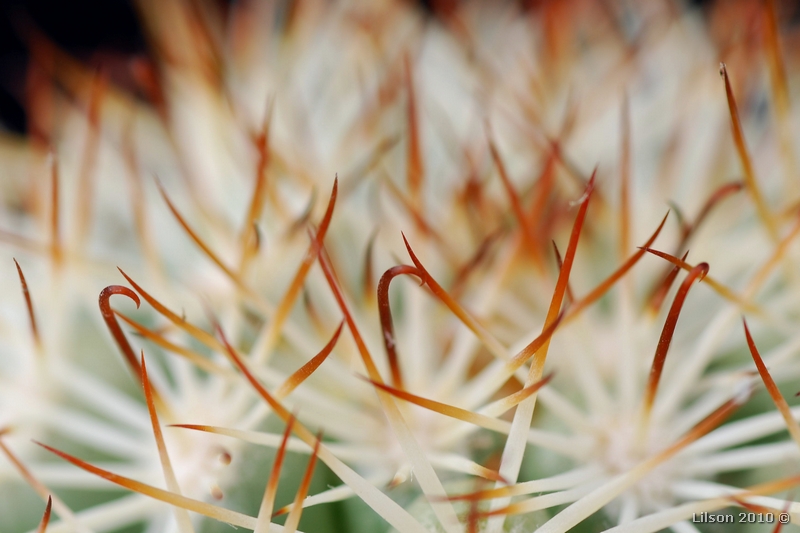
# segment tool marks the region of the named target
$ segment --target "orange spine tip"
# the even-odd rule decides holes
[[[363,289],[364,299],[369,302],[372,298],[374,283],[373,263],[374,257],[374,249],[375,243],[378,233],[377,227],[373,232],[369,239],[364,256],[363,269]]]
[[[490,257],[495,245],[505,231],[501,228],[491,233],[484,238],[472,256],[463,266],[459,268],[454,277],[450,292],[453,297],[457,299],[465,288],[469,277],[483,264],[490,260]]]
[[[118,323],[115,315],[110,305],[110,298],[114,295],[123,295],[134,301],[138,310],[140,304],[140,300],[137,294],[127,287],[116,285],[111,285],[102,290],[99,297],[99,305],[102,316],[118,347],[122,353],[126,361],[135,374],[137,379],[141,382],[142,376],[141,368],[138,360],[124,333]]]
[[[309,491],[315,468],[318,457],[319,449],[322,439],[322,432],[317,434],[312,454],[309,459],[309,462],[300,486],[296,494],[291,511],[290,511],[284,526],[284,531],[288,533],[293,533],[297,530],[303,511],[303,501],[306,497]]]
[[[661,284],[657,285],[650,298],[649,299],[648,307],[653,314],[657,314],[660,310],[667,295],[681,269],[680,265],[674,265],[669,271]],[[680,261],[685,262],[690,252],[687,250],[682,257]]]
[[[114,314],[124,322],[135,329],[134,334],[138,335],[171,352],[183,357],[199,368],[211,374],[221,374],[230,373],[229,369],[223,367],[197,352],[190,349],[173,343],[166,339],[163,334],[146,328],[129,317],[115,310]]]
[[[569,243],[566,251],[543,327],[543,331],[554,324],[559,318],[562,305],[569,281],[570,274],[576,253],[579,239],[595,184],[597,169],[595,169],[578,203],[580,206],[571,231]],[[530,372],[529,380],[536,380],[541,379],[551,339],[548,338],[534,354]]]
[[[547,210],[548,202],[550,202],[553,196],[553,189],[555,182],[555,164],[558,160],[557,153],[557,144],[553,143],[548,153],[547,158],[535,184],[534,195],[528,210],[528,218],[534,226],[535,242],[541,242],[544,231],[545,222],[544,217]]]
[[[49,524],[50,519],[51,515],[52,505],[52,496],[48,496],[46,507],[39,525],[37,529],[37,533],[45,533]]]
[[[793,416],[787,403],[770,374],[757,348],[751,335],[745,319],[743,317],[743,323],[747,344],[760,376],[769,394],[785,422],[788,430],[795,442],[800,446],[800,426]]]
[[[763,315],[763,312],[760,308],[751,303],[728,287],[720,283],[709,275],[705,275],[702,280],[717,293],[721,297],[740,306],[745,309],[753,311]],[[649,247],[643,247],[642,249],[651,254],[664,259],[674,265],[679,266],[682,270],[690,271],[695,267],[676,257],[661,251],[656,250]]]
[[[149,381],[144,353],[145,352],[141,351],[140,359],[143,390],[153,433],[157,446],[160,462],[167,486],[172,493],[180,495],[181,491],[170,460],[156,408],[156,398],[155,390]],[[176,507],[174,511],[177,519],[179,530],[183,533],[193,533],[193,529],[188,515],[185,510]],[[212,495],[216,496],[215,491],[212,490]],[[219,491],[218,487],[214,487]]]
[[[338,195],[338,175],[334,180],[330,198],[324,215],[315,234],[312,234],[310,243],[306,253],[291,282],[289,288],[282,298],[270,322],[268,335],[271,343],[275,341],[293,306],[302,288],[308,274],[319,254],[321,249],[332,218]]]
[[[274,100],[270,99],[268,103],[262,130],[254,141],[258,156],[255,172],[255,181],[252,195],[240,237],[240,241],[242,248],[240,263],[240,273],[243,272],[252,254],[252,247],[247,244],[251,241],[251,227],[257,227],[257,223],[262,213],[266,197],[267,177],[267,171],[270,161],[270,128],[273,111]]]
[[[743,182],[731,182],[723,185],[716,189],[706,201],[695,218],[691,223],[686,222],[680,207],[670,201],[670,208],[675,212],[680,227],[681,235],[679,243],[677,247],[678,253],[683,250],[709,214],[725,199],[740,191],[745,187]],[[653,315],[658,313],[668,292],[672,285],[680,267],[676,265],[672,269],[668,267],[662,277],[663,281],[653,287],[647,299],[647,307]],[[688,253],[688,249],[681,260],[685,262]]]
[[[186,220],[180,213],[170,199],[162,186],[158,182],[158,188],[161,195],[171,212],[180,225],[190,238],[204,253],[219,268],[240,288],[244,288],[245,285],[241,277],[222,261],[219,257],[189,224]]]
[[[21,268],[16,259],[13,259],[18,273],[23,294],[28,312],[31,329],[36,346],[41,350],[41,340],[38,328],[31,296],[29,290],[25,277]]]
[[[344,321],[342,321],[332,337],[319,353],[293,373],[281,386],[275,393],[276,398],[281,399],[287,396],[310,376],[325,361],[332,351],[338,340],[344,325]]]
[[[195,512],[236,526],[253,529],[256,522],[254,518],[240,513],[219,507],[146,484],[114,473],[95,466],[67,453],[42,443],[34,440],[33,442],[48,451],[86,471],[124,488],[164,502],[179,508]]]
[[[620,162],[620,243],[619,248],[621,257],[625,257],[629,250],[631,228],[630,215],[631,163],[631,138],[630,131],[631,127],[630,114],[630,107],[628,98],[626,93],[623,102],[621,117],[622,132]]]
[[[780,241],[768,259],[751,279],[745,291],[746,295],[751,296],[766,281],[769,275],[785,256],[791,243],[800,233],[800,217],[796,215],[795,222],[789,232]]]
[[[731,86],[725,63],[720,63],[720,74],[724,81],[731,122],[731,127],[735,145],[743,168],[746,186],[755,203],[758,214],[774,241],[778,239],[777,227],[760,190],[751,158],[748,152],[741,124],[738,108]]]
[[[314,207],[316,203],[317,191],[316,187],[312,187],[311,193],[304,209],[291,223],[286,232],[287,235],[291,235],[306,226],[311,217]]]
[[[421,152],[416,100],[416,93],[414,85],[413,72],[410,56],[406,53],[403,59],[404,63],[407,98],[408,134],[407,173],[407,180],[413,204],[421,213],[422,207],[422,187],[424,171]]]
[[[555,256],[558,270],[560,271],[563,267],[563,260],[559,250],[555,241],[551,241]],[[570,284],[568,282],[566,290],[567,294],[567,303],[570,304],[575,301],[575,297]]]
[[[535,256],[538,250],[538,244],[527,217],[525,214],[520,197],[509,177],[502,159],[493,141],[490,139],[488,143],[491,156],[494,163],[497,168],[504,188],[509,198],[511,204],[511,208],[527,246],[528,251]]]
[[[690,237],[695,233],[702,223],[714,209],[724,200],[745,188],[744,182],[731,182],[723,185],[716,189],[706,201],[692,223],[688,225],[683,226],[681,241],[679,248],[684,246]]]
[[[187,322],[185,317],[178,315],[169,309],[146,291],[121,269],[117,268],[121,274],[141,297],[160,314],[166,318],[171,322],[188,333],[211,349],[216,350],[221,350],[222,346],[211,334]]]
[[[58,157],[53,153],[50,154],[51,186],[51,195],[50,228],[51,233],[50,238],[50,250],[53,261],[56,266],[60,265],[62,258],[62,253],[60,229],[60,195]]]
[[[423,408],[457,420],[502,433],[507,433],[510,426],[506,421],[433,400],[428,399],[391,386],[368,379],[363,378],[374,386],[398,398]],[[550,378],[548,377],[508,397],[505,405],[506,410],[513,407],[539,390],[549,382]]]
[[[696,425],[673,444],[649,460],[656,463],[660,463],[668,459],[690,444],[718,427],[726,420],[740,407],[749,400],[752,390],[748,389],[745,394],[739,394],[727,401]]]
[[[478,320],[472,316],[446,291],[442,287],[430,274],[425,268],[414,252],[403,233],[403,240],[407,251],[412,261],[418,270],[421,278],[435,296],[451,310],[451,312],[479,338],[494,356],[500,359],[505,359],[505,349]]]
[[[694,282],[704,279],[710,267],[707,263],[700,263],[690,271],[678,290],[668,314],[657,346],[645,391],[642,408],[642,416],[640,424],[640,434],[643,438],[649,421],[650,414],[657,391],[666,358],[681,311],[689,291]]]
[[[537,353],[550,339],[563,320],[565,314],[561,313],[558,317],[545,327],[541,333],[523,349],[509,360],[506,366],[509,373],[513,373],[516,369],[520,368],[523,364]]]
[[[350,331],[366,369],[370,379],[378,382],[382,382],[378,370],[356,325],[352,315],[346,303],[340,286],[338,282],[332,265],[323,248],[322,253],[317,254],[320,266],[321,266],[327,282],[340,309],[344,316],[345,321]]]
[[[426,219],[419,207],[414,204],[413,200],[409,200],[397,187],[387,175],[381,182],[386,186],[391,195],[401,203],[403,207],[411,216],[417,228],[427,236],[431,237],[438,243],[444,246],[445,242]]]
[[[399,275],[414,275],[420,277],[421,283],[425,283],[423,276],[417,268],[406,265],[400,265],[391,268],[382,275],[377,288],[377,295],[378,307],[384,344],[386,351],[392,378],[392,384],[400,389],[404,388],[403,383],[401,370],[396,348],[396,339],[394,330],[388,291],[392,280]]]
[[[538,391],[545,386],[550,383],[555,375],[553,371],[551,373],[541,379],[533,384],[518,391],[501,400],[503,408],[508,409],[517,405]]]
[[[295,416],[292,414],[287,422],[282,438],[280,446],[276,454],[272,470],[269,477],[258,515],[258,524],[254,533],[267,533],[269,529],[272,516],[280,478],[280,474],[284,463],[286,451],[289,440],[295,421]]]
[[[706,201],[695,218],[691,223],[687,223],[680,208],[670,201],[671,209],[676,213],[680,227],[681,235],[677,250],[683,250],[706,218],[724,199],[744,189],[744,182],[731,182],[723,185],[716,189]],[[676,265],[672,268],[667,267],[662,282],[653,287],[647,299],[647,305],[651,313],[656,314],[658,313],[669,290],[680,268]],[[688,252],[687,250],[681,260],[685,262]]]

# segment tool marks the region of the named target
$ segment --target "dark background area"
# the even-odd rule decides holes
[[[22,133],[26,131],[26,120],[23,101],[26,68],[28,57],[24,36],[27,28],[35,28],[72,55],[86,60],[99,51],[110,53],[131,54],[144,53],[145,45],[132,0],[0,0],[0,128]],[[416,0],[422,9],[432,14],[452,0]],[[696,5],[709,2],[695,0],[688,3]],[[523,0],[522,5],[537,3]],[[216,0],[224,2],[236,0]]]
[[[23,100],[26,67],[28,60],[27,46],[23,38],[28,27],[35,28],[76,57],[85,58],[100,50],[131,54],[144,51],[145,43],[139,29],[136,13],[131,2],[127,0],[1,0],[0,7],[0,127],[20,133],[26,131],[26,124]]]

